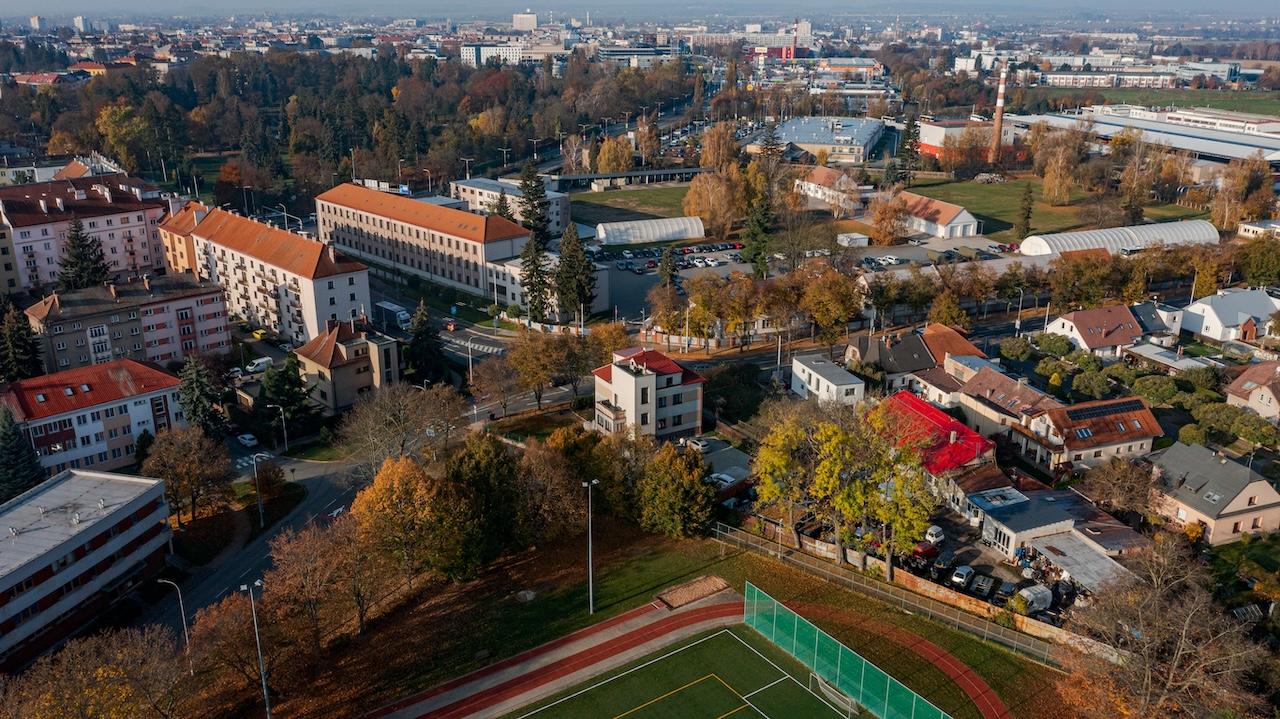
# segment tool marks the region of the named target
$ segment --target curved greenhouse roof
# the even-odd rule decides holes
[[[621,222],[599,223],[596,228],[597,240],[605,245],[635,244],[701,238],[705,236],[702,220],[698,217],[675,217]]]
[[[1220,241],[1218,231],[1210,222],[1203,220],[1182,221],[1146,224],[1134,226],[1030,236],[1023,240],[1019,248],[1022,254],[1033,256],[1058,254],[1067,251],[1094,249],[1104,249],[1116,255],[1123,249],[1137,249],[1160,246],[1207,244],[1216,244]]]

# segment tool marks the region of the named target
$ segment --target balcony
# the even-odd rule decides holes
[[[607,400],[601,400],[596,403],[597,414],[605,418],[616,428],[625,423],[626,419],[626,414],[624,410],[611,402]]]

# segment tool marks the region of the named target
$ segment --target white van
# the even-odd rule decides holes
[[[260,357],[247,364],[244,369],[245,374],[255,374],[263,372],[274,365],[274,360],[270,357]]]

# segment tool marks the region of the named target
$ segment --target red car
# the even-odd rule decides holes
[[[745,247],[744,243],[740,242],[733,242],[735,243],[731,243],[734,249],[742,249]]]
[[[647,269],[648,268],[653,268],[657,267],[657,262],[653,260],[649,260],[646,264]]]

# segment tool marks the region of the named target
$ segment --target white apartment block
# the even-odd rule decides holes
[[[594,370],[595,386],[595,415],[593,428],[608,433],[630,431],[662,440],[701,434],[702,386],[705,379],[696,373],[683,367],[659,351],[633,347],[615,352],[610,363]]]
[[[228,313],[275,333],[284,339],[301,345],[323,332],[330,320],[349,320],[360,316],[371,309],[367,266],[340,254],[333,245],[308,238],[219,209],[209,212],[191,231],[195,267],[200,277],[225,287]]]
[[[517,64],[521,62],[524,52],[524,46],[520,44],[513,44],[509,45],[461,45],[460,50],[460,59],[463,66],[478,67],[485,67],[491,59],[496,59],[499,64]]]
[[[456,180],[452,182],[452,197],[465,201],[469,211],[488,214],[493,206],[504,192],[515,219],[520,222],[525,221],[522,203],[523,195],[518,184],[482,178],[465,180]],[[548,203],[547,212],[549,222],[548,231],[554,237],[560,236],[570,220],[570,199],[567,194],[549,190],[546,194]]]
[[[791,392],[803,398],[813,397],[820,402],[832,402],[842,404],[856,404],[865,398],[865,382],[841,366],[818,356],[795,356],[792,361]]]
[[[492,289],[487,298],[504,308],[512,305],[516,305],[527,310],[528,305],[522,285],[523,270],[521,259],[517,257],[500,262],[490,263],[487,269],[487,279]],[[576,317],[581,309],[585,309],[587,315],[595,314],[609,311],[612,305],[609,284],[610,273],[607,266],[594,263],[596,280],[594,297],[590,306],[585,308],[571,307],[561,308],[553,290],[550,300],[553,314],[565,318]],[[559,256],[554,253],[547,253],[548,267],[553,274],[559,263]]]
[[[5,549],[0,556],[0,670],[16,671],[85,626],[138,584],[162,570],[171,534],[163,480],[96,471],[66,470],[0,505],[0,526],[6,527]]]
[[[323,241],[376,267],[416,275],[426,280],[492,299],[495,289],[490,277],[491,272],[500,271],[495,264],[518,256],[528,240],[527,229],[499,216],[478,214],[441,206],[404,196],[381,192],[346,182],[327,191],[316,198],[319,233]]]
[[[100,240],[109,267],[115,274],[137,274],[164,268],[164,254],[157,227],[167,207],[159,192],[122,173],[0,187],[0,290],[8,292],[38,288],[55,284],[67,234],[74,218],[81,221],[84,233]]]
[[[111,470],[135,464],[136,439],[144,430],[154,435],[169,427],[186,425],[178,400],[179,379],[152,365],[124,359],[41,376],[10,383],[0,400],[8,404],[16,420],[35,448],[42,465],[51,475],[70,469]]]

